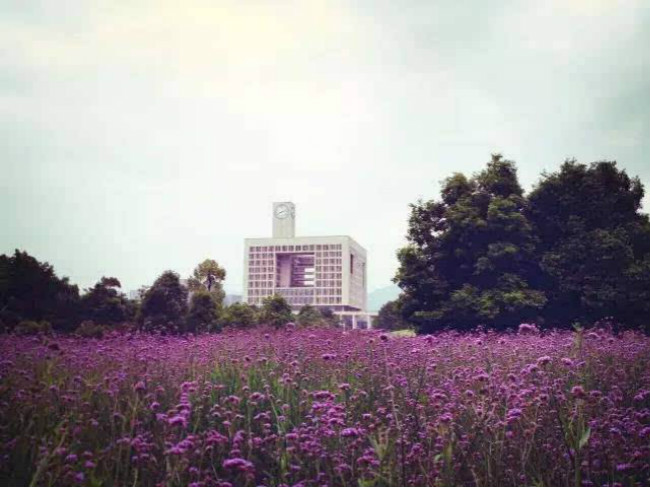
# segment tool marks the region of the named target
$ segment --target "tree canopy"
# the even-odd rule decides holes
[[[543,280],[539,283],[549,301],[543,313],[548,324],[556,326],[573,322],[589,323],[606,318],[631,326],[647,325],[650,314],[650,226],[647,214],[639,213],[644,191],[638,178],[631,178],[613,162],[603,161],[586,165],[568,159],[557,172],[544,175],[529,196],[529,218],[535,227],[538,238],[538,257],[543,273]]]
[[[534,258],[535,241],[532,227],[524,213],[526,203],[517,176],[515,164],[495,154],[482,172],[470,178],[458,173],[445,180],[441,192],[441,200],[420,201],[411,206],[407,237],[409,244],[397,253],[400,264],[395,280],[403,290],[401,308],[406,318],[420,327],[423,332],[447,327],[470,328],[482,324],[498,328],[513,326],[535,317],[546,301],[543,293],[530,286],[537,268]]]
[[[587,165],[571,160],[565,162],[558,171],[544,175],[527,198],[523,193],[514,163],[495,154],[484,170],[470,178],[458,172],[443,181],[440,200],[419,201],[412,206],[408,226],[408,245],[397,252],[400,264],[395,280],[403,290],[398,306],[404,318],[425,332],[446,327],[467,328],[482,325],[498,328],[511,327],[525,321],[534,321],[547,326],[568,327],[576,323],[589,324],[606,318],[628,326],[646,326],[650,310],[650,226],[647,215],[640,212],[643,188],[638,178],[631,178],[613,162],[597,162]]]
[[[44,321],[50,322],[54,329],[70,331],[75,328],[78,320],[79,296],[78,286],[70,284],[67,277],[59,278],[51,265],[46,262],[40,262],[26,252],[16,249],[12,256],[0,255],[0,322],[10,329],[23,320]]]
[[[297,317],[297,323],[302,326],[313,326],[322,325],[326,324],[326,320],[320,310],[313,306],[309,305],[305,305],[300,308]]]
[[[259,311],[255,306],[240,302],[236,302],[226,307],[222,316],[222,323],[226,326],[231,326],[239,328],[248,328],[257,324]]]
[[[143,299],[141,309],[141,321],[143,329],[150,331],[178,332],[182,331],[187,313],[188,290],[180,284],[179,274],[169,270],[161,274],[147,291]]]
[[[223,304],[225,293],[223,289],[223,282],[226,277],[226,271],[214,259],[205,259],[203,262],[199,263],[193,271],[192,275],[188,280],[188,287],[191,292],[204,291],[211,293],[219,306]]]
[[[81,298],[81,311],[84,319],[105,325],[111,325],[125,322],[133,318],[135,311],[133,304],[128,300],[124,294],[120,292],[121,284],[117,278],[113,277],[102,277],[100,281],[87,291]]]
[[[186,322],[185,330],[191,332],[216,332],[221,331],[221,326],[220,317],[222,313],[221,305],[216,300],[214,294],[206,291],[198,291],[193,294],[191,298],[191,302],[188,316]]]
[[[263,324],[267,324],[278,328],[283,326],[290,322],[293,318],[291,307],[283,297],[279,294],[275,294],[264,298],[260,315],[260,320]]]

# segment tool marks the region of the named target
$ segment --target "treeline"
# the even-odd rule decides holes
[[[545,174],[527,196],[519,183],[515,163],[495,154],[484,170],[470,177],[456,172],[443,182],[439,198],[411,204],[406,246],[398,251],[399,268],[394,280],[403,290],[398,299],[383,306],[373,326],[384,328],[413,327],[424,333],[447,328],[470,329],[480,325],[497,329],[511,328],[525,322],[544,327],[568,327],[603,322],[650,331],[650,224],[648,215],[640,212],[644,189],[638,178],[631,178],[613,162],[597,162],[586,165],[569,159],[556,172]],[[227,272],[211,258],[199,264],[183,287],[177,273],[166,271],[149,287],[142,290],[141,301],[129,300],[121,291],[119,279],[107,276],[83,293],[66,278],[59,278],[52,267],[17,249],[13,256],[0,255],[0,330],[26,332],[50,329],[98,336],[108,327],[129,327],[152,331],[177,332],[218,331],[227,326],[247,327],[262,324],[281,326],[296,319],[299,324],[336,324],[334,313],[305,306],[295,318],[288,304],[281,296],[270,296],[260,308],[241,303],[224,306],[223,282]]]
[[[619,326],[640,328],[650,331],[650,224],[647,215],[640,212],[644,189],[639,179],[630,177],[613,162],[596,162],[586,165],[569,159],[555,172],[544,175],[529,194],[525,195],[519,182],[515,163],[495,154],[483,171],[471,177],[456,172],[443,182],[439,198],[412,204],[407,233],[408,245],[398,251],[399,268],[394,280],[403,289],[400,298],[382,307],[377,324],[385,328],[412,326],[424,332],[447,328],[468,329],[481,325],[502,330],[528,321],[543,327],[568,327],[605,321]]]
[[[0,255],[0,332],[15,332],[21,334],[47,333],[51,331],[74,332],[83,336],[101,337],[107,330],[139,330],[164,333],[207,332],[219,332],[225,327],[247,328],[262,324],[278,328],[292,322],[302,326],[333,325],[338,321],[330,309],[321,310],[305,305],[295,317],[286,300],[279,295],[269,296],[260,308],[244,303],[224,304],[223,282],[227,272],[214,260],[208,259],[200,263],[187,280],[187,285],[183,285],[178,274],[172,271],[164,271],[151,286],[140,289],[141,300],[130,300],[121,290],[121,283],[116,277],[104,277],[92,287],[80,293],[78,286],[71,284],[67,278],[59,278],[50,264],[41,262],[26,252],[17,250],[12,256]]]

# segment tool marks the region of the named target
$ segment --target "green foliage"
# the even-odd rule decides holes
[[[376,318],[374,319],[373,328],[389,330],[400,330],[408,327],[408,325],[403,318],[399,300],[394,300],[386,303],[381,307]]]
[[[213,294],[214,298],[220,307],[222,306],[225,297],[225,293],[223,289],[223,282],[226,276],[226,271],[214,259],[206,259],[195,267],[192,275],[188,280],[188,287],[191,292],[204,291]]]
[[[324,307],[319,310],[323,320],[326,325],[332,327],[340,325],[340,318],[328,307]]]
[[[113,325],[125,322],[133,318],[135,309],[123,293],[118,292],[121,287],[120,281],[116,278],[112,277],[102,277],[100,281],[93,287],[88,290],[81,298],[81,308],[84,319],[109,325]]]
[[[102,338],[107,330],[106,327],[95,323],[91,320],[85,320],[78,326],[75,332],[78,336],[86,338]]]
[[[245,303],[241,302],[239,303],[234,303],[227,307],[225,309],[221,320],[224,326],[230,326],[238,328],[248,328],[252,327],[258,323],[258,317],[259,311],[256,307]]]
[[[293,317],[290,305],[287,302],[281,295],[275,294],[264,298],[260,316],[261,323],[270,325],[278,328],[283,326],[292,321]]]
[[[44,320],[39,322],[31,320],[26,320],[20,322],[15,328],[14,330],[17,335],[29,335],[48,334],[52,334],[52,328],[49,322]]]
[[[13,256],[0,255],[0,319],[8,328],[12,328],[21,321],[26,320],[38,321],[45,320],[50,321],[56,330],[71,330],[78,319],[79,293],[77,286],[69,284],[68,278],[58,278],[52,266],[47,263],[41,263],[26,252],[16,250]]]
[[[391,336],[399,338],[411,338],[416,336],[417,335],[414,329],[409,328],[407,329],[400,329],[389,332]]]
[[[498,328],[515,326],[524,321],[534,320],[545,303],[545,295],[530,285],[538,271],[535,261],[535,240],[532,227],[524,213],[526,205],[517,177],[515,164],[495,154],[484,170],[470,179],[461,174],[455,174],[443,182],[441,201],[420,201],[411,207],[408,231],[409,245],[398,252],[400,266],[395,280],[403,290],[399,307],[404,317],[424,331],[430,331],[448,326],[459,328],[470,328],[481,324]]]
[[[590,323],[609,317],[615,321],[632,326],[648,325],[650,313],[650,226],[648,215],[639,213],[644,191],[638,178],[631,178],[613,162],[598,162],[587,165],[569,159],[561,167],[559,171],[545,175],[530,195],[528,214],[539,236],[538,253],[544,275],[539,285],[550,299],[543,313],[549,325],[561,326],[575,321]]]
[[[191,298],[191,302],[189,314],[187,318],[185,330],[191,332],[210,332],[221,331],[220,316],[222,312],[221,305],[217,301],[214,294],[206,291],[199,291],[194,293]]]
[[[181,284],[178,274],[172,271],[165,271],[146,292],[141,307],[141,325],[143,330],[150,331],[177,332],[181,331],[187,314],[188,291]]]
[[[310,305],[304,305],[299,311],[297,317],[297,323],[301,326],[314,326],[325,325],[327,324],[321,312],[316,308]]]

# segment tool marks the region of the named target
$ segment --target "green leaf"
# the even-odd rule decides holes
[[[361,487],[373,487],[375,484],[375,480],[373,479],[358,479],[358,486]]]
[[[580,439],[578,448],[581,449],[587,444],[590,437],[590,433],[591,433],[590,427],[588,427],[583,433],[581,438]]]

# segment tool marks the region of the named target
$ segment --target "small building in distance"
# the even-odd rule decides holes
[[[273,206],[273,232],[270,238],[245,238],[243,302],[260,306],[264,298],[276,294],[282,295],[295,311],[308,304],[320,309],[328,308],[340,317],[343,322],[354,328],[360,327],[371,328],[371,316],[367,311],[367,258],[365,249],[349,236],[331,236],[295,237],[295,205],[290,202],[275,202]]]

